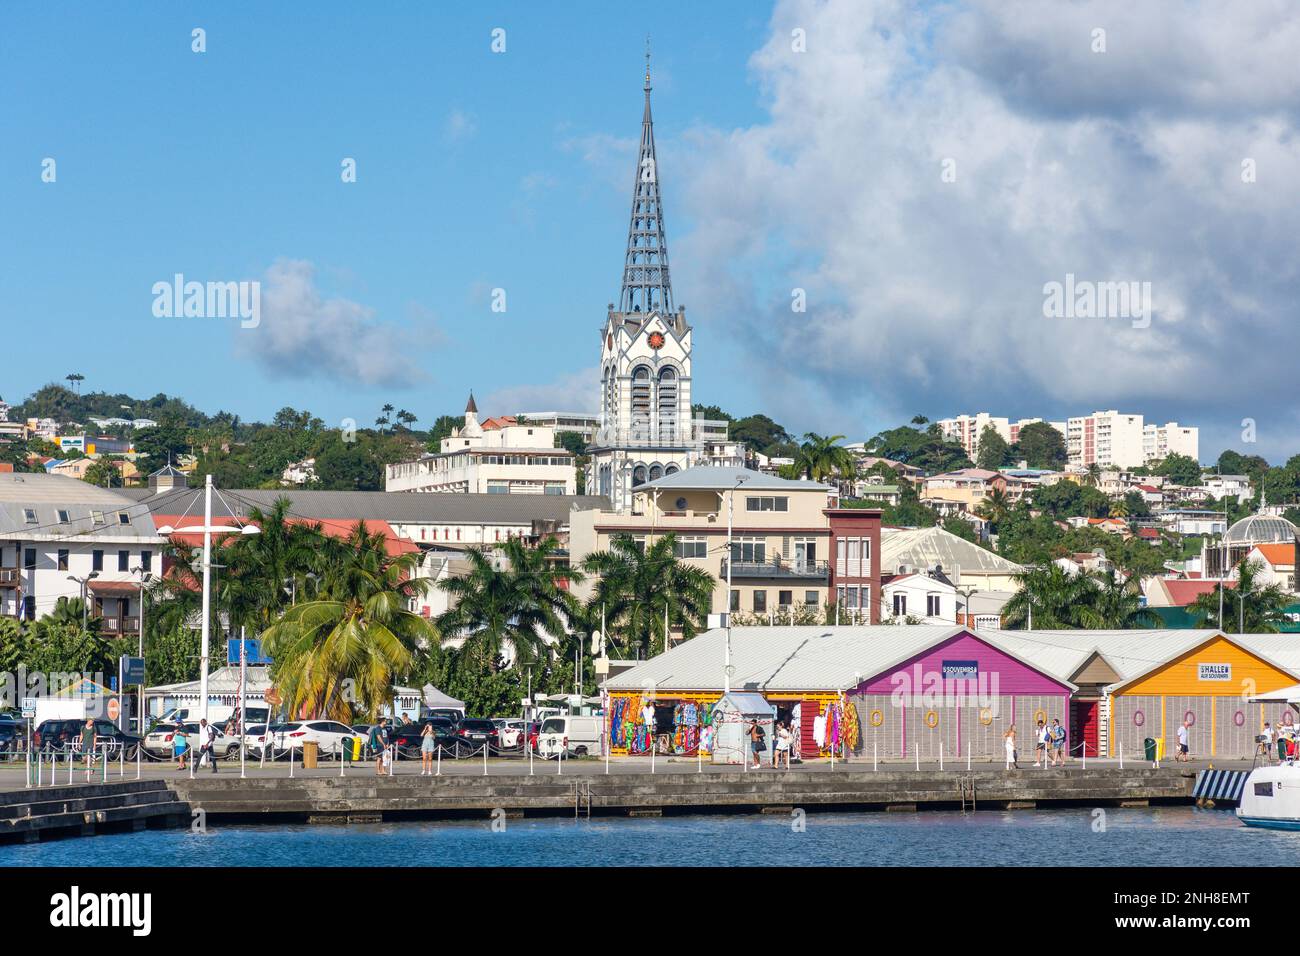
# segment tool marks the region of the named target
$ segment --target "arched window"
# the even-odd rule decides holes
[[[633,486],[635,487],[645,483],[647,480],[647,468],[643,465],[636,465],[633,470]]]
[[[638,366],[632,372],[631,395],[631,419],[634,439],[648,439],[651,413],[651,372],[648,366]]]
[[[657,480],[663,476],[663,470],[661,466],[656,463],[649,468],[649,480],[653,481]]]
[[[679,469],[676,465],[668,465],[664,471],[665,476],[672,475],[678,473]]]
[[[658,388],[658,411],[659,433],[661,439],[670,442],[676,440],[678,411],[678,378],[676,369],[670,366],[662,369],[659,375]]]

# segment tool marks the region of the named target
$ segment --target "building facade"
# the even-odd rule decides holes
[[[1195,427],[1181,426],[1176,422],[1169,422],[1164,425],[1148,424],[1143,428],[1144,460],[1162,460],[1172,454],[1180,454],[1199,462],[1199,429]]]

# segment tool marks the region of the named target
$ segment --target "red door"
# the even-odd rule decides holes
[[[1086,749],[1086,755],[1090,757],[1098,757],[1098,735],[1099,701],[1077,701],[1071,701],[1071,711],[1069,749],[1069,755],[1078,759],[1085,751],[1080,751],[1080,742]]]

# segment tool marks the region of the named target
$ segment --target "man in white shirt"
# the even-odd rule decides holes
[[[1189,723],[1185,719],[1177,731],[1178,747],[1178,752],[1176,759],[1183,762],[1189,761]]]

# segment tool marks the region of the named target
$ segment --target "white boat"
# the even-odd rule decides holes
[[[1300,830],[1300,765],[1286,763],[1276,766],[1259,767],[1252,771],[1246,780],[1236,812],[1240,821],[1247,826],[1277,829]]]

